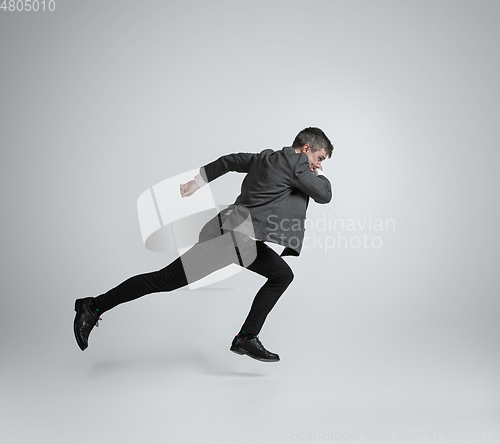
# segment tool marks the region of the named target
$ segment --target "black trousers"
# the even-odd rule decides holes
[[[122,303],[131,301],[147,294],[159,292],[168,292],[186,286],[188,282],[184,266],[188,261],[190,257],[202,257],[204,266],[197,269],[197,279],[206,276],[220,268],[220,262],[216,260],[209,260],[217,254],[213,250],[204,248],[204,243],[195,245],[183,255],[161,270],[131,277],[116,287],[94,299],[101,312],[105,312]],[[258,335],[267,316],[293,279],[293,272],[285,261],[272,249],[263,242],[256,240],[256,258],[246,268],[267,278],[266,282],[257,293],[254,299],[249,313],[241,329],[248,333]]]

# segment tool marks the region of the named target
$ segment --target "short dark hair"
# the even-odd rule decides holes
[[[313,127],[309,127],[304,129],[298,133],[293,142],[292,148],[301,148],[306,144],[310,145],[311,149],[313,152],[324,149],[326,152],[329,159],[332,154],[334,148],[332,144],[328,138],[322,130],[318,128]]]

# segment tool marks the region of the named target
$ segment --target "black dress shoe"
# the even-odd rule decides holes
[[[74,332],[76,340],[81,350],[84,351],[88,346],[88,340],[90,333],[94,326],[98,326],[98,322],[100,319],[89,307],[89,303],[92,298],[88,297],[89,298],[77,299],[75,302],[75,308],[76,314],[74,322]]]
[[[241,355],[245,355],[245,354],[254,359],[265,362],[276,362],[280,360],[279,356],[277,354],[270,352],[264,348],[258,337],[251,339],[243,339],[236,335],[229,350]]]

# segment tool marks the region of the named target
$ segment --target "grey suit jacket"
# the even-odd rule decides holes
[[[250,213],[256,238],[286,246],[281,256],[288,255],[299,256],[303,244],[305,225],[306,211],[310,197],[318,203],[323,204],[330,202],[332,195],[330,181],[323,175],[317,176],[310,171],[307,154],[297,154],[292,147],[285,147],[278,151],[267,149],[259,153],[238,153],[226,155],[206,165],[200,169],[200,173],[205,182],[210,182],[224,174],[231,171],[247,173],[242,183],[241,192],[234,204],[244,206]]]

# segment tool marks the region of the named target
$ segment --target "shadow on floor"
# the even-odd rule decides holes
[[[142,369],[160,369],[165,372],[188,371],[195,373],[204,373],[208,375],[240,377],[251,378],[268,376],[263,372],[252,372],[247,370],[243,371],[235,369],[233,365],[230,366],[215,362],[199,352],[184,352],[175,354],[163,355],[150,353],[139,356],[131,356],[120,358],[97,358],[90,368],[90,377],[98,379],[109,374],[126,372],[131,370]],[[244,359],[251,359],[247,357],[241,357]]]

